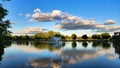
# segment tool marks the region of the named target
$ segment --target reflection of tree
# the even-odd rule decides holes
[[[107,42],[109,41],[93,41],[93,42],[92,46],[95,47],[99,46],[106,49],[110,48],[110,43]]]
[[[65,47],[65,42],[62,42],[62,45],[60,46]]]
[[[88,45],[88,44],[85,40],[82,44],[82,46],[87,47]]]
[[[73,40],[72,44],[72,48],[76,48],[77,45],[75,40],[74,42]]]
[[[57,44],[51,43],[45,43],[35,42],[31,42],[32,45],[39,49],[48,49],[49,51],[53,51],[53,49],[56,49],[56,45]],[[57,49],[60,49],[60,48],[61,47],[57,47]],[[57,45],[59,46],[59,44]]]
[[[11,41],[7,41],[3,43],[1,41],[0,44],[0,62],[2,60],[2,56],[4,53],[4,48],[10,46],[11,45]]]
[[[17,45],[29,45],[29,41],[16,41]]]
[[[95,47],[102,45],[101,44],[101,42],[99,41],[93,41],[92,46]]]
[[[120,58],[120,42],[113,42],[113,46],[115,49],[115,54],[116,52],[119,56],[119,60]]]
[[[2,56],[4,53],[4,45],[0,43],[0,62],[2,60]]]
[[[102,42],[102,47],[106,49],[110,48],[110,43],[107,42],[107,41],[103,41],[105,42]]]

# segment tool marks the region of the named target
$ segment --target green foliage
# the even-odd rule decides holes
[[[88,36],[86,34],[81,37],[84,39],[88,39]]]
[[[35,39],[48,39],[52,37],[53,36],[61,36],[59,32],[50,31],[48,32],[41,32],[37,33],[34,35]]]
[[[10,28],[10,22],[11,21],[7,20],[4,19],[7,14],[8,16],[8,12],[7,9],[3,8],[3,7],[0,3],[0,41],[4,41],[8,39],[6,39],[6,34],[9,34],[10,32],[10,31],[6,29]]]
[[[101,35],[102,39],[107,39],[105,40],[110,39],[110,37],[111,37],[109,33],[102,33]]]
[[[97,34],[93,34],[92,37],[94,39],[101,39],[101,35]]]
[[[71,38],[74,40],[78,37],[77,36],[76,34],[72,34]]]
[[[116,41],[120,41],[120,35],[114,35],[113,37],[112,35],[112,40]]]

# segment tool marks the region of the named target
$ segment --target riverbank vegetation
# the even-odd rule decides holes
[[[99,40],[97,41],[103,40],[101,41],[107,40],[105,41],[113,40],[113,38],[119,38],[115,36],[112,36],[108,33],[94,34],[90,36],[86,35],[88,34],[83,34],[82,36],[78,36],[75,34],[70,35],[72,36],[67,36],[63,35],[58,32],[50,31],[46,32],[41,32],[34,34],[36,35],[30,36],[26,35],[22,36],[24,35],[20,36],[10,36],[12,35],[7,36],[9,40],[10,39],[13,39],[11,40],[16,41],[25,40],[23,41],[28,40],[34,40],[35,41],[44,40],[48,41],[46,40],[51,40],[51,38],[55,36],[55,37],[59,37],[62,39],[60,40],[67,41],[74,41],[72,40],[79,41],[84,41],[84,40],[88,41],[92,40],[90,41]]]

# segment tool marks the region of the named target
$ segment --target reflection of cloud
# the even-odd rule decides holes
[[[44,22],[55,21],[59,22],[53,27],[60,29],[74,30],[79,29],[93,29],[97,31],[109,31],[107,32],[111,31],[115,31],[120,29],[120,26],[112,26],[114,25],[110,26],[108,25],[113,24],[117,23],[114,21],[116,20],[105,20],[107,21],[103,24],[100,24],[100,23],[92,19],[86,19],[76,16],[63,12],[60,10],[54,10],[51,12],[43,12],[38,8],[36,9],[35,9],[33,14],[31,16],[33,17],[28,21],[34,22],[32,21],[37,22]]]
[[[111,50],[112,52],[113,50],[113,48],[109,49],[105,50],[107,49],[99,50],[95,51],[97,50],[68,50],[62,51],[61,58],[62,59],[55,57],[57,58],[40,58],[32,59],[31,61],[31,65],[36,68],[37,67],[50,67],[57,68],[55,67],[59,68],[63,66],[61,65],[71,64],[75,64],[75,63],[83,61],[87,59],[93,59],[98,57],[102,55],[103,55],[107,57],[111,60],[115,59],[116,57],[116,55],[112,54]]]
[[[47,67],[52,68],[61,68],[61,64],[60,66],[61,62],[60,59],[53,59],[41,58],[43,59],[37,58],[39,59],[32,60],[34,61],[30,64],[35,68]]]
[[[23,45],[19,45],[21,46],[13,46],[20,49],[25,52],[30,53],[41,53],[39,52],[44,53],[45,50],[48,49],[45,44],[44,49],[43,47],[40,49],[30,45],[29,46]],[[52,52],[58,55],[61,55],[62,53],[60,49],[53,49],[53,51]],[[39,46],[40,46],[40,45],[39,44]],[[50,46],[50,45],[49,44],[49,46]],[[53,46],[52,45],[52,47],[53,47]]]
[[[44,48],[42,49],[38,49],[35,47],[30,45],[26,46],[25,45],[22,45],[18,46],[13,46],[18,49],[18,48],[25,52],[30,53],[35,53],[33,54],[37,53],[37,56],[33,58],[29,58],[29,63],[26,63],[26,65],[36,67],[34,68],[45,67],[50,67],[57,68],[55,67],[61,68],[62,65],[70,64],[74,64],[80,62],[90,59],[94,59],[100,57],[100,56],[104,56],[111,60],[118,58],[116,57],[118,56],[114,54],[114,48],[110,47],[112,48],[106,49],[100,49],[102,48],[98,49],[69,49],[63,50],[65,49],[61,50],[63,49],[55,49],[53,50],[51,55],[49,54],[50,52],[45,53]],[[41,53],[42,51],[43,55],[41,56],[40,52]],[[47,54],[47,56],[42,56],[46,54]],[[39,52],[39,56],[38,54]]]
[[[116,56],[113,54],[108,54],[106,55],[108,59],[112,60],[116,59]]]
[[[25,52],[31,53],[42,52],[44,51],[39,49],[38,49],[32,46],[29,46],[22,45],[18,46],[13,46],[20,49]]]
[[[66,58],[68,62],[71,62],[71,57],[73,62],[74,60],[74,64],[76,60],[77,63],[79,61],[83,61],[87,59],[93,59],[98,57],[102,55],[108,57],[110,59],[114,59],[118,57],[112,53],[113,52],[110,52],[115,50],[112,48],[108,49],[104,49],[95,51],[97,50],[66,50],[62,52],[62,55],[66,61]]]

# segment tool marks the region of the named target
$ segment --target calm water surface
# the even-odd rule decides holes
[[[1,45],[0,50],[0,68],[120,68],[120,57],[119,59],[120,51],[120,45],[115,43],[107,42],[77,42],[73,41],[75,42],[67,42],[53,43],[49,43],[31,42],[12,42],[11,44],[5,45]]]

